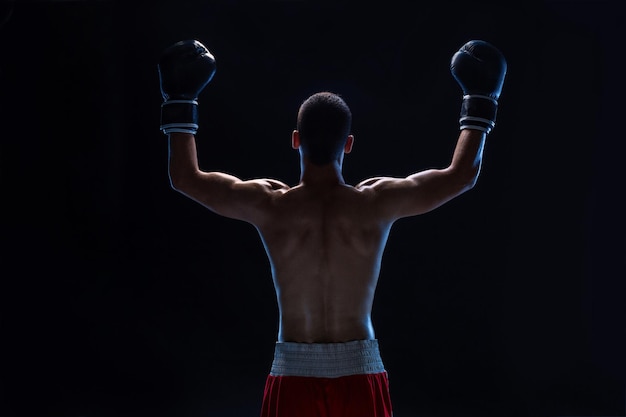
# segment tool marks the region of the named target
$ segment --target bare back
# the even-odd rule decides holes
[[[369,193],[347,185],[338,184],[331,187],[315,187],[301,184],[278,195],[271,206],[267,222],[257,227],[265,246],[271,265],[280,313],[280,324],[278,340],[314,343],[335,342],[375,338],[371,320],[371,310],[379,272],[382,255],[391,224],[382,222],[368,210]]]
[[[250,223],[259,231],[270,261],[280,314],[279,341],[331,343],[375,338],[371,313],[384,248],[391,226],[395,220],[428,212],[472,188],[480,170],[485,133],[477,130],[461,130],[450,166],[444,168],[419,171],[404,178],[378,177],[367,179],[354,186],[344,185],[340,162],[320,168],[304,163],[300,182],[295,188],[271,179],[243,180],[222,172],[203,172],[198,166],[194,135],[175,132],[170,140],[170,178],[172,187],[218,214]]]

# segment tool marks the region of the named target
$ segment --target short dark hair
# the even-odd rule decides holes
[[[352,117],[351,110],[344,100],[338,94],[326,91],[322,91],[312,95],[302,102],[298,112],[297,123],[297,129],[300,135],[300,144],[304,155],[312,163],[318,165],[325,165],[338,158],[344,148],[347,137],[350,133]]]

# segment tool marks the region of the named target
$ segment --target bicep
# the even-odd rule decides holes
[[[467,182],[458,177],[455,172],[449,169],[430,169],[416,173],[405,178],[378,178],[370,183],[364,182],[365,187],[369,187],[374,206],[379,210],[382,216],[391,221],[406,217],[418,215],[428,212],[444,204],[470,188]]]

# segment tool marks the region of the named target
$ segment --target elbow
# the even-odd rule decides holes
[[[479,176],[477,172],[475,175],[468,177],[467,181],[465,186],[466,190],[470,190],[474,188],[478,181],[478,178]]]
[[[176,172],[170,171],[169,174],[169,182],[172,189],[176,191],[181,193],[185,193],[185,190],[188,189],[190,182],[189,176],[185,175],[181,175],[181,174]]]
[[[478,181],[480,170],[480,166],[472,167],[472,168],[460,171],[457,173],[458,183],[461,189],[462,193],[470,190],[474,188]]]
[[[195,164],[191,163],[187,163],[180,159],[170,158],[167,173],[168,171],[169,182],[172,189],[176,191],[184,193],[197,184],[199,173],[200,172]]]
[[[177,175],[175,171],[173,171],[170,169],[168,173],[169,180],[170,186],[173,190],[178,191],[180,191],[181,187],[182,180],[180,175]]]
[[[170,175],[169,178],[170,187],[175,191],[181,192],[181,187],[180,180],[176,177],[174,177]]]

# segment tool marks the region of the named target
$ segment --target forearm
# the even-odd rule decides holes
[[[455,172],[468,183],[472,186],[474,185],[480,172],[483,156],[483,152],[487,134],[483,131],[470,129],[463,129],[460,132],[450,165],[448,169]]]
[[[199,171],[195,139],[194,135],[187,133],[172,133],[168,135],[168,170],[171,186],[175,189],[179,190],[184,187],[184,184],[189,182]]]

